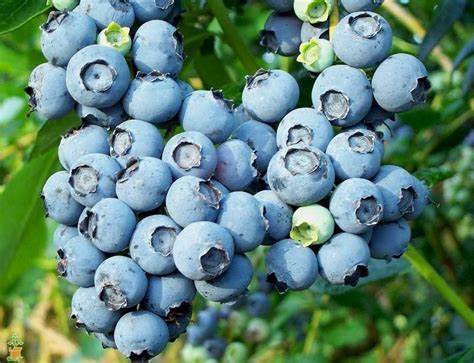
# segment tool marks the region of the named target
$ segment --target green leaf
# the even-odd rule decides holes
[[[458,54],[453,62],[453,67],[452,71],[456,70],[463,62],[464,60],[474,54],[474,38],[464,45],[464,46]]]
[[[455,172],[444,167],[435,167],[429,168],[419,170],[415,172],[415,176],[420,179],[426,182],[427,186],[431,188],[438,183],[447,179],[453,176]]]
[[[204,41],[200,54],[196,54],[194,61],[195,68],[200,77],[207,88],[220,88],[231,82],[231,80],[221,60],[215,55],[214,48],[214,38],[209,38]]]
[[[2,0],[0,4],[0,34],[2,34],[15,30],[33,18],[46,11],[49,7],[45,0]]]
[[[419,107],[407,112],[402,113],[398,115],[400,120],[404,123],[412,127],[416,131],[422,130],[436,125],[440,123],[441,118],[440,114],[432,109],[428,105]]]

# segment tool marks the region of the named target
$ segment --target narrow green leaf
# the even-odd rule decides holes
[[[226,70],[221,60],[215,55],[214,48],[214,38],[209,38],[204,41],[201,52],[200,54],[196,54],[194,61],[195,68],[203,82],[206,88],[221,88],[225,85],[231,82]]]
[[[441,119],[439,112],[433,110],[429,106],[425,105],[403,113],[399,114],[399,117],[401,122],[410,126],[416,131],[417,131],[432,127],[440,123]]]
[[[2,34],[15,30],[33,18],[47,10],[49,6],[45,0],[24,0],[20,1],[16,0],[2,0],[0,3],[0,34]]]
[[[468,42],[467,42],[458,54],[453,62],[453,71],[457,69],[463,62],[464,60],[474,54],[474,39],[472,39]]]

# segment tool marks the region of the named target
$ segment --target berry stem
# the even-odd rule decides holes
[[[433,286],[468,324],[472,329],[474,326],[474,312],[459,296],[455,291],[450,288],[448,284],[413,246],[411,244],[404,255],[405,257],[413,267],[421,276],[427,280],[429,284]]]

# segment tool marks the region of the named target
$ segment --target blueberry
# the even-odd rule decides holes
[[[268,123],[272,123],[280,121],[288,112],[295,108],[299,98],[299,87],[295,79],[287,72],[280,70],[259,70],[252,76],[247,76],[247,82],[242,94],[243,105],[250,116],[256,120]]]
[[[116,253],[122,251],[128,247],[133,232],[137,222],[135,215],[130,207],[120,200],[113,198],[105,198],[100,201],[91,208],[84,209],[79,220],[78,227],[79,233],[84,237],[88,239],[100,250],[107,253]]]
[[[411,236],[411,232],[410,227],[406,220],[402,218],[394,222],[388,223],[383,223],[375,226],[369,245],[371,256],[373,258],[380,259],[384,259],[390,262],[393,258],[397,258],[401,257],[408,247]]]
[[[220,316],[219,311],[212,307],[208,307],[198,312],[196,324],[201,330],[201,335],[206,339],[212,338],[216,333],[218,328],[219,318]]]
[[[345,127],[357,124],[370,110],[372,103],[372,94],[370,84],[363,72],[361,70],[345,65],[334,65],[326,69],[319,75],[314,84],[312,92],[312,101],[315,109],[323,113],[327,118],[331,122],[335,125]]]
[[[129,88],[123,99],[123,105],[125,110],[131,117],[156,124],[167,122],[177,114],[181,106],[182,100],[182,93],[176,82],[168,75],[160,73],[155,70],[147,74],[138,73],[136,77],[131,83]],[[155,102],[158,98],[161,102]]]
[[[132,158],[127,162],[127,166],[119,176],[117,181],[116,188],[117,197],[128,205],[136,212],[144,212],[151,211],[161,206],[165,200],[167,192],[172,182],[172,177],[171,172],[167,164],[159,159],[151,157],[142,157],[140,158]]]
[[[90,287],[88,288],[79,288],[73,295],[72,300],[71,319],[75,321],[76,327],[84,327],[89,332],[95,332],[107,334],[113,331],[122,314],[121,312],[109,310],[98,298],[94,287]]]
[[[164,276],[153,276],[149,278],[148,288],[142,304],[145,309],[154,313],[162,317],[166,321],[175,321],[177,317],[189,314],[192,310],[191,303],[195,296],[196,292],[193,281],[185,277],[177,271],[171,274]]]
[[[335,28],[331,40],[336,56],[343,62],[348,65],[358,68],[369,68],[375,66],[384,60],[389,54],[392,43],[392,31],[388,22],[378,14],[370,12],[356,12],[348,15],[341,19]]]
[[[223,302],[232,301],[245,292],[252,279],[253,273],[252,265],[249,259],[244,255],[235,255],[228,269],[221,275],[211,280],[205,281],[195,281],[196,288],[200,295],[201,295],[208,300],[216,302]]]
[[[338,185],[331,197],[329,209],[333,216],[336,223],[343,231],[356,234],[367,232],[372,227],[381,221],[384,211],[384,201],[381,190],[375,184],[368,180],[357,178],[351,178]]]
[[[265,267],[267,275],[267,279],[281,294],[289,290],[295,291],[307,289],[313,284],[318,276],[318,263],[314,253],[310,248],[305,247],[290,239],[286,239],[278,242],[271,246],[265,258]]]
[[[360,178],[371,179],[379,171],[384,153],[384,147],[382,142],[375,132],[358,128],[340,133],[332,139],[327,148],[326,153],[330,158],[336,174],[336,177],[341,180],[345,180],[351,178]]]
[[[186,175],[190,175],[202,178],[207,180],[214,173],[217,163],[217,153],[211,140],[203,134],[198,132],[191,131],[178,134],[169,139],[165,146],[163,153],[162,160],[168,164],[175,179],[179,178]]]
[[[210,181],[215,188],[219,191],[220,191],[221,195],[222,196],[223,196],[230,193],[228,192],[230,192],[225,186],[215,179],[211,178]]]
[[[128,119],[128,116],[123,109],[122,104],[119,102],[112,106],[100,109],[77,104],[76,108],[76,112],[81,119],[84,123],[89,124],[100,126],[106,128],[113,128]]]
[[[233,103],[224,98],[222,91],[216,90],[206,91],[200,90],[193,92],[187,96],[182,105],[179,116],[180,121],[185,131],[196,131],[202,133],[215,143],[221,143],[227,140],[234,128]]]
[[[117,255],[108,258],[98,267],[95,273],[94,282],[96,290],[100,300],[104,302],[108,309],[113,310],[117,310],[125,308],[133,307],[140,303],[146,292],[148,283],[147,278],[144,272],[131,258]]]
[[[93,125],[83,126],[79,128],[70,130],[67,134],[62,137],[58,149],[58,156],[62,166],[67,170],[81,157],[85,155],[94,153],[103,154],[109,154],[108,139],[108,133],[104,128]]]
[[[264,174],[266,171],[271,158],[278,150],[275,131],[268,125],[264,123],[252,120],[248,120],[233,131],[233,138],[241,140],[248,144],[254,152],[256,156],[255,166],[260,173]]]
[[[277,133],[277,143],[279,148],[289,147],[295,145],[303,145],[315,147],[325,152],[328,144],[334,136],[334,132],[332,126],[324,115],[311,108],[299,108],[292,111],[285,116],[278,126]]]
[[[274,156],[270,162],[267,175],[269,184],[271,188],[278,196],[282,201],[290,205],[299,206],[307,205],[315,203],[322,199],[329,193],[333,186],[335,179],[334,169],[327,155],[320,150],[316,148],[303,145],[295,145],[281,150]]]
[[[101,333],[95,333],[93,334],[99,341],[104,349],[110,348],[115,349],[117,349],[114,338],[114,333],[112,332],[110,333],[105,333],[107,334]]]
[[[176,28],[165,21],[159,20],[155,20],[144,23],[136,32],[133,41],[132,52],[132,57],[137,70],[147,73],[154,71],[158,71],[164,74],[168,74],[175,75],[180,72],[183,66],[184,55],[182,42],[183,38]]]
[[[36,67],[32,72],[29,78],[28,85],[25,90],[29,97],[29,104],[31,111],[35,111],[42,117],[48,119],[58,119],[64,116],[74,108],[74,101],[70,95],[66,87],[66,72],[63,68],[51,65],[47,62]]]
[[[73,284],[83,287],[89,287],[94,285],[94,274],[99,265],[105,260],[106,255],[95,247],[90,241],[81,236],[77,236],[70,239],[64,246],[57,250],[58,259],[57,266],[57,270],[60,276],[64,277],[68,281]]]
[[[118,350],[133,361],[147,361],[164,350],[169,340],[169,331],[166,324],[163,319],[148,311],[139,310],[127,313],[117,323],[114,333],[114,337]]]
[[[184,81],[177,79],[176,81],[182,92],[182,96],[183,100],[188,96],[195,91],[193,87],[188,83]]]
[[[294,0],[294,11],[297,17],[306,22],[313,23],[319,23],[327,21],[333,9],[335,4],[335,0]]]
[[[187,330],[186,338],[188,343],[193,346],[201,346],[204,341],[208,338],[205,333],[204,329],[201,326],[197,325],[191,325]]]
[[[96,42],[96,35],[97,29],[93,19],[85,15],[74,12],[66,12],[52,11],[49,15],[47,21],[41,27],[41,48],[44,56],[51,64],[59,66],[66,66],[73,55],[83,48]]]
[[[221,206],[217,219],[217,223],[226,228],[231,234],[234,240],[236,252],[241,253],[247,252],[253,250],[261,244],[268,228],[268,222],[264,215],[264,205],[258,200],[250,194],[245,192],[231,192],[222,199]]]
[[[307,42],[314,38],[317,39],[324,39],[329,40],[329,21],[325,21],[327,22],[313,24],[306,22],[302,24],[300,36],[303,43]]]
[[[255,194],[255,198],[263,204],[264,212],[264,216],[268,223],[267,237],[273,240],[280,240],[286,238],[290,231],[292,223],[292,216],[293,212],[292,209],[279,198],[276,193],[270,190],[263,190]]]
[[[53,7],[60,11],[72,10],[78,5],[79,1],[80,0],[52,0],[52,3]]]
[[[180,335],[186,332],[187,328],[191,321],[192,313],[191,308],[188,313],[175,316],[173,319],[166,321],[167,326],[169,331],[169,338],[170,342],[174,342]]]
[[[53,243],[56,250],[57,250],[63,247],[69,240],[78,235],[78,231],[76,226],[69,226],[60,224],[56,229],[55,229],[53,237]]]
[[[74,9],[74,12],[87,14],[89,16],[93,19],[99,29],[103,29],[113,22],[117,23],[121,26],[130,28],[134,24],[135,16],[134,10],[131,4],[126,0],[80,0],[79,6]]]
[[[430,84],[427,71],[422,62],[412,55],[404,54],[396,54],[389,57],[378,66],[372,78],[372,85],[374,97],[378,104],[384,109],[391,112],[402,112],[407,111],[419,104],[426,102],[427,94],[430,88]]]
[[[210,358],[213,359],[219,360],[224,354],[227,346],[227,342],[224,339],[217,337],[209,339],[208,339],[203,342],[203,346],[207,353]]]
[[[270,302],[269,298],[266,293],[260,292],[256,292],[249,295],[247,299],[246,306],[246,310],[251,316],[258,317],[265,316],[269,312],[270,308]]]
[[[285,56],[292,56],[298,54],[298,50],[301,42],[300,35],[302,23],[299,19],[294,16],[287,13],[283,13],[273,12],[267,19],[265,23],[264,28],[260,33],[261,39],[259,43],[269,51]]]
[[[255,179],[259,175],[255,165],[257,157],[254,151],[243,141],[237,139],[233,139],[225,142],[217,147],[217,165],[215,173],[215,178],[231,191],[242,190],[248,187]]]
[[[354,126],[354,128],[362,127],[375,132],[379,138],[385,141],[390,140],[394,136],[393,133],[395,130],[397,123],[395,119],[395,114],[387,111],[383,109],[374,101],[372,106],[368,114],[364,117],[363,122],[359,124]]]
[[[366,231],[366,232],[359,234],[358,235],[364,239],[367,243],[369,243],[373,233],[374,228],[371,228]]]
[[[115,50],[109,47],[98,45],[91,45],[82,49],[73,55],[68,65],[66,73],[66,82],[68,91],[77,102],[89,107],[101,108],[110,107],[119,101],[128,89],[130,82],[130,72],[126,61],[122,54]]]
[[[175,0],[129,0],[134,9],[137,20],[142,23],[152,20],[159,19],[164,19],[172,13]]]
[[[102,199],[116,196],[115,187],[118,175],[121,170],[120,165],[108,155],[100,154],[89,154],[80,158],[73,163],[70,168],[68,182],[71,195],[76,201],[85,206],[91,207]]]
[[[131,38],[129,34],[130,30],[128,27],[121,27],[118,23],[112,22],[98,34],[97,43],[100,45],[111,47],[119,52],[124,55],[128,54],[132,46],[132,42]]]
[[[168,213],[173,220],[181,226],[184,227],[192,223],[200,221],[207,221],[214,222],[218,214],[222,197],[221,192],[216,188],[212,182],[192,176],[185,176],[176,180],[170,187],[166,197],[166,206]]]
[[[235,129],[236,129],[245,122],[249,121],[253,118],[248,114],[243,105],[243,104],[238,105],[240,106],[234,107],[233,111],[234,119],[234,123]]]
[[[178,270],[185,276],[194,280],[203,280],[215,278],[227,270],[232,260],[234,253],[234,243],[231,234],[223,227],[215,223],[202,221],[190,224],[179,233],[175,241],[172,252],[175,264]]]
[[[425,184],[414,176],[412,176],[413,180],[413,188],[415,192],[415,197],[413,205],[413,211],[405,214],[404,217],[409,220],[416,219],[422,213],[425,208],[429,203],[429,190]]]
[[[334,61],[334,53],[332,43],[325,39],[319,39],[313,38],[308,41],[301,44],[299,48],[300,55],[296,58],[298,62],[302,63],[305,68],[309,71],[314,73],[321,72],[332,65]]]
[[[383,3],[383,0],[341,0],[341,4],[347,12],[351,13],[361,11],[373,11]]]
[[[181,229],[170,217],[163,215],[154,215],[142,219],[137,225],[130,242],[130,255],[135,262],[147,273],[155,275],[165,275],[173,272],[176,268],[173,260],[172,251],[175,240]]]
[[[348,233],[339,233],[331,238],[327,243],[323,244],[317,255],[321,275],[332,284],[342,284],[354,286],[358,283],[360,277],[364,277],[368,276],[368,264],[370,257],[369,247],[366,241],[360,236]]]
[[[328,209],[319,205],[310,205],[312,206],[301,207],[297,209],[293,215],[292,224],[292,228],[290,233],[290,237],[304,246],[309,246],[312,244],[321,244],[325,242],[333,235],[335,226],[333,217]]]
[[[267,5],[271,8],[277,11],[282,12],[287,12],[293,10],[293,0],[266,0]]]

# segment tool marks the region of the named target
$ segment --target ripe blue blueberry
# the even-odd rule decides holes
[[[136,225],[137,221],[135,215],[130,207],[120,200],[113,198],[105,198],[100,201],[91,208],[86,208],[82,213],[78,223],[78,230],[81,235],[91,241],[100,250],[107,253],[117,253],[127,248]]]
[[[325,21],[327,22],[313,24],[306,22],[304,22],[301,28],[301,34],[300,32],[301,42],[303,43],[307,42],[314,38],[317,39],[324,39],[329,40],[329,21]]]
[[[225,186],[215,179],[211,178],[210,181],[216,189],[220,191],[221,195],[223,196],[230,193],[228,192],[230,192]]]
[[[111,107],[119,101],[128,89],[130,82],[130,72],[126,61],[122,54],[110,47],[97,45],[91,45],[82,49],[73,55],[67,66],[66,77],[67,88],[72,97],[79,103],[91,107],[100,108]]]
[[[338,185],[331,197],[329,209],[336,223],[343,231],[356,234],[364,233],[381,221],[384,211],[384,202],[382,193],[376,185],[369,180],[357,178],[350,178]]]
[[[229,266],[234,255],[234,243],[231,234],[223,227],[215,223],[203,221],[190,224],[179,233],[175,241],[173,248],[173,256],[176,267],[185,277],[195,280],[203,280],[215,278],[223,273]]]
[[[151,211],[161,206],[165,199],[168,190],[172,182],[172,174],[167,164],[158,158],[148,157],[143,157],[139,158],[130,158],[125,169],[119,175],[116,186],[116,191],[117,197],[128,205],[136,212],[146,212]]]
[[[341,4],[347,12],[351,13],[361,11],[373,11],[383,3],[383,0],[341,0]]]
[[[403,216],[409,220],[413,220],[420,216],[425,208],[429,203],[429,190],[427,186],[421,181],[412,175],[413,181],[413,188],[415,192],[415,197],[413,205],[413,211],[408,213]]]
[[[234,123],[235,129],[236,129],[245,122],[249,121],[253,118],[248,114],[243,105],[243,104],[238,105],[240,106],[234,107],[233,111],[234,117]]]
[[[402,256],[408,248],[408,244],[411,238],[411,231],[409,225],[405,219],[402,218],[394,222],[380,224],[374,227],[369,246],[371,255],[371,257],[378,259],[384,259],[389,262],[394,258],[398,258]]]
[[[280,121],[287,113],[295,108],[299,98],[299,87],[295,79],[287,72],[280,70],[259,70],[252,76],[247,76],[247,82],[242,94],[243,105],[250,116],[256,120],[268,123],[272,123]]]
[[[263,292],[254,292],[247,297],[246,306],[246,310],[251,316],[258,317],[265,316],[269,312],[270,308],[270,300],[268,295]]]
[[[211,280],[205,281],[195,281],[196,288],[199,294],[208,300],[221,303],[235,300],[236,298],[245,293],[253,275],[253,269],[250,260],[244,255],[235,255],[227,270],[219,276]]]
[[[86,14],[93,19],[99,29],[103,29],[113,22],[117,23],[123,27],[131,27],[134,23],[135,19],[135,15],[133,7],[128,1],[120,0],[81,0],[79,6],[74,9],[74,13],[81,13]]]
[[[53,244],[56,250],[56,251],[64,246],[69,240],[78,235],[78,231],[76,226],[69,226],[61,224],[55,229],[53,237]]]
[[[101,344],[104,350],[105,349],[110,348],[114,349],[118,349],[115,343],[114,336],[113,332],[110,333],[105,333],[107,334],[101,333],[93,333],[93,336],[97,338]]]
[[[152,20],[164,19],[172,13],[175,0],[130,0],[135,12],[135,15],[138,21],[142,23]]]
[[[116,310],[133,307],[140,303],[146,292],[148,283],[146,275],[142,269],[130,258],[125,256],[115,255],[107,259],[97,268],[94,278],[94,283],[99,299],[104,302],[109,310]]]
[[[292,224],[292,216],[293,212],[292,209],[279,198],[276,193],[270,190],[263,190],[255,194],[255,198],[263,204],[264,212],[264,216],[268,222],[268,229],[266,235],[270,240],[277,241],[286,238],[290,231]]]
[[[234,240],[236,252],[241,253],[247,252],[253,250],[262,243],[268,228],[268,222],[264,215],[264,205],[258,200],[250,194],[245,192],[232,192],[225,196],[221,202],[221,207],[217,219],[217,223],[227,229],[231,234]]]
[[[135,79],[131,82],[130,86],[123,99],[123,106],[126,112],[133,118],[157,124],[166,122],[173,118],[178,112],[181,106],[182,100],[182,93],[177,83],[168,75],[153,71],[147,74],[138,73]],[[158,98],[161,102],[155,102]]]
[[[41,48],[44,56],[51,64],[63,67],[67,65],[72,56],[81,49],[96,42],[96,35],[97,29],[93,19],[86,15],[74,12],[65,12],[53,11],[49,14],[47,22],[41,26],[42,33],[41,36]]]
[[[121,102],[119,102],[112,106],[100,109],[77,104],[76,108],[76,112],[81,119],[84,123],[89,124],[100,126],[106,128],[113,128],[120,124],[128,119],[128,116],[123,109]]]
[[[281,149],[272,159],[269,164],[267,176],[270,187],[278,196],[282,201],[290,205],[297,206],[309,205],[317,202],[322,199],[329,193],[333,186],[335,179],[334,169],[328,156],[320,150],[316,148],[303,145],[296,145],[288,148]]]
[[[186,332],[187,328],[191,321],[192,315],[191,308],[188,313],[175,316],[171,319],[167,320],[166,322],[169,332],[169,342],[173,342],[182,334]]]
[[[195,91],[193,87],[188,83],[179,79],[176,80],[176,81],[182,92],[182,96],[183,100],[188,96]]]
[[[292,56],[298,54],[298,50],[301,43],[300,35],[302,23],[298,18],[293,15],[283,13],[273,12],[267,19],[265,23],[264,28],[260,33],[260,44],[269,51],[285,56]]]
[[[375,132],[380,139],[384,141],[390,140],[394,136],[393,132],[398,122],[395,119],[395,114],[387,111],[383,109],[374,101],[370,111],[364,118],[360,124],[354,126],[354,128],[362,127]]]
[[[201,330],[203,336],[208,339],[214,336],[217,332],[220,315],[219,311],[212,307],[208,307],[198,312],[196,324]]]
[[[333,65],[322,72],[315,81],[312,92],[312,101],[315,109],[323,113],[329,121],[335,125],[345,127],[357,124],[369,111],[371,107],[373,98],[369,81],[361,70],[345,65]]]
[[[188,343],[193,346],[199,346],[208,338],[213,337],[211,336],[207,337],[202,327],[198,325],[191,325],[187,330],[186,339],[187,343]]]
[[[322,277],[332,284],[342,284],[354,286],[358,283],[360,277],[364,277],[368,276],[368,264],[370,257],[370,252],[367,242],[360,236],[348,233],[339,233],[331,238],[327,243],[323,244],[317,255],[319,265],[319,269]]]
[[[187,96],[182,105],[179,116],[180,121],[185,131],[196,131],[202,133],[215,143],[221,143],[228,139],[234,128],[233,103],[224,98],[222,91],[216,90],[204,91],[206,90],[199,90],[193,92]]]
[[[210,358],[213,359],[217,360],[221,359],[224,354],[227,347],[227,343],[224,339],[217,337],[213,337],[215,338],[208,339],[203,342],[203,346],[207,353]]]
[[[271,8],[277,11],[282,12],[287,12],[292,10],[293,8],[293,0],[266,0],[267,5]]]
[[[286,239],[278,242],[271,246],[265,258],[265,266],[267,277],[267,281],[274,285],[278,292],[283,293],[289,290],[295,291],[307,289],[313,284],[318,276],[318,262],[314,253],[310,248],[304,247],[298,243],[290,239]]]

